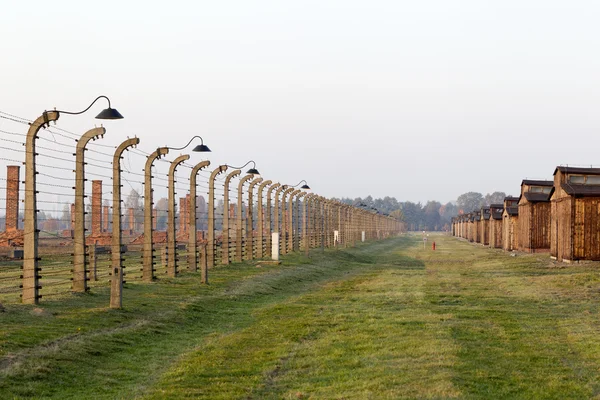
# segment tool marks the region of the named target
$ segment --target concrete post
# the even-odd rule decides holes
[[[190,158],[190,156],[186,154],[178,157],[174,160],[171,163],[168,174],[169,183],[168,192],[168,207],[167,230],[167,248],[168,254],[167,273],[169,277],[176,277],[178,273],[176,254],[176,233],[175,210],[175,176],[176,168],[182,163]]]
[[[144,233],[143,256],[143,281],[150,282],[154,280],[154,264],[153,219],[153,210],[154,204],[153,200],[152,177],[152,166],[154,161],[159,158],[168,154],[169,150],[167,147],[161,147],[148,156],[145,164],[144,199]]]
[[[189,215],[188,217],[189,209],[189,197],[179,197],[179,216],[178,221],[179,227],[179,233],[184,235],[189,234],[188,230],[189,226]]]
[[[262,182],[264,179],[259,177],[251,181],[249,185],[248,192],[248,203],[246,223],[246,260],[252,260],[254,257],[254,236],[253,234],[254,230],[253,211],[253,194],[254,186]]]
[[[301,232],[304,233],[304,226],[300,218],[300,202],[302,201],[303,204],[305,204],[305,199],[304,201],[300,200],[309,193],[302,192],[296,197],[295,208],[295,215],[296,213],[294,237],[292,249],[294,251],[299,251],[300,249]],[[304,219],[304,213],[303,216]]]
[[[113,157],[113,189],[112,240],[111,259],[112,272],[110,302],[110,308],[115,308],[117,309],[122,307],[123,275],[122,242],[121,189],[121,170],[120,164],[123,152],[130,147],[135,146],[139,143],[139,138],[135,138],[127,139],[118,146]]]
[[[222,264],[227,265],[230,263],[229,249],[230,247],[230,227],[229,220],[230,222],[229,209],[229,186],[232,179],[237,176],[241,174],[241,170],[237,169],[229,173],[225,179],[224,186],[224,206],[222,224]]]
[[[288,187],[282,194],[281,205],[281,214],[282,222],[281,226],[280,245],[281,249],[280,253],[284,256],[287,252],[288,232],[288,228],[289,220],[288,213],[286,209],[287,201],[286,197],[297,189],[292,187]]]
[[[221,165],[212,172],[209,179],[209,191],[207,204],[208,218],[206,258],[207,268],[212,268],[215,264],[215,223],[214,219],[215,207],[215,195],[214,190],[215,180],[218,174],[227,171],[227,165]],[[207,283],[203,278],[202,283]]]
[[[102,127],[92,129],[83,134],[77,142],[75,157],[75,211],[74,220],[75,224],[74,231],[74,249],[72,290],[75,292],[84,292],[87,290],[86,261],[85,213],[84,199],[85,197],[85,160],[84,162],[86,148],[85,147],[90,140],[95,140],[105,134],[106,130]]]
[[[280,219],[281,210],[280,203],[280,199],[279,197],[280,193],[288,189],[288,185],[281,185],[280,187],[276,189],[275,193],[274,202],[274,212],[273,217],[274,221],[273,226],[273,232],[275,232],[279,233],[280,231],[281,226]]]
[[[302,227],[303,225],[302,232],[302,245],[306,254],[307,258],[309,254],[310,240],[309,226],[311,221],[310,214],[312,197],[315,196],[311,193],[307,194],[303,203],[303,218]]]
[[[326,223],[325,202],[325,198],[319,196],[319,217],[320,245],[322,250],[324,250],[326,245],[325,242]]]
[[[205,242],[201,244],[200,252],[201,251],[200,259],[201,271],[201,283],[205,284],[209,284],[208,275],[207,253],[207,242],[206,244]]]
[[[197,272],[197,241],[196,212],[197,204],[196,206],[197,192],[197,176],[199,171],[210,165],[210,161],[202,161],[193,167],[190,176],[190,194],[188,208],[189,221],[188,249],[188,269],[193,272]]]
[[[259,186],[257,192],[257,197],[258,201],[257,208],[258,217],[257,226],[257,242],[258,244],[256,257],[259,259],[264,257],[264,242],[265,220],[265,216],[263,206],[263,191],[265,187],[272,184],[272,180],[268,180],[262,182]],[[270,212],[270,205],[269,210]]]
[[[97,252],[96,243],[94,243],[89,246],[90,265],[91,279],[95,281],[97,281]]]
[[[39,232],[37,226],[37,217],[36,156],[36,151],[35,142],[38,132],[43,126],[51,121],[56,121],[59,117],[59,113],[55,111],[45,113],[30,124],[26,139],[25,184],[24,230],[24,249],[23,272],[23,285],[22,302],[28,304],[38,304],[39,300],[38,249],[38,244]]]
[[[294,247],[295,229],[294,221],[295,223],[294,214],[294,198],[303,191],[299,189],[291,192],[289,197],[288,212],[288,216],[287,218],[288,222],[287,227],[288,233],[287,237],[286,250],[287,253],[292,252]]]
[[[36,151],[35,142],[38,132],[43,126],[51,121],[56,121],[59,117],[59,113],[55,111],[45,113],[30,124],[26,139],[25,183],[24,231],[23,285],[22,302],[28,304],[38,304],[40,296],[39,295],[38,243],[39,233],[37,226],[37,217],[36,156]]]
[[[267,191],[267,203],[265,223],[265,231],[266,241],[265,248],[267,253],[266,254],[270,251],[272,242],[272,237],[271,233],[275,230],[272,226],[272,209],[271,204],[272,192],[282,185],[278,183],[274,183],[276,184],[271,185]],[[275,208],[275,214],[277,211]]]
[[[236,223],[236,262],[243,262],[243,225],[244,221],[243,216],[243,187],[244,183],[248,181],[254,177],[252,174],[248,174],[240,179],[238,185],[238,191]]]
[[[102,212],[103,184],[102,180],[93,180],[92,183],[91,211],[91,232],[92,236],[96,236],[102,234]]]

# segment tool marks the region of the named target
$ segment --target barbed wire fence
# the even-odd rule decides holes
[[[86,287],[91,291],[111,286],[111,251],[113,200],[113,178],[111,174],[116,146],[104,143],[102,139],[90,141],[85,145],[84,214],[85,238],[81,244],[75,234],[76,145],[82,136],[53,124],[38,133],[36,146],[37,190],[36,212],[39,232],[39,298],[46,300],[72,295],[74,270],[85,266],[87,277]],[[251,179],[246,178],[240,194],[239,185],[247,174],[242,172],[227,182],[227,176],[233,169],[215,175],[213,199],[209,190],[212,171],[219,165],[211,165],[198,171],[196,183],[196,211],[189,212],[192,163],[185,161],[178,166],[174,174],[175,213],[170,217],[167,197],[155,195],[168,193],[169,185],[168,171],[175,154],[155,160],[151,172],[154,194],[153,214],[154,268],[156,277],[163,278],[168,272],[166,249],[168,220],[174,220],[177,265],[180,272],[191,269],[188,243],[190,227],[195,225],[198,243],[206,245],[208,241],[209,207],[214,207],[214,264],[254,259],[259,254],[267,254],[270,232],[279,230],[288,212],[288,205],[282,201],[275,207],[275,200],[267,207],[267,190],[262,191],[263,215],[259,221],[257,185],[253,187],[252,226],[247,223],[249,213],[248,190]],[[0,303],[28,302],[33,299],[22,298],[23,288],[23,240],[24,199],[28,194],[24,184],[26,149],[26,132],[32,121],[0,110],[0,167],[10,172],[0,178],[0,226]],[[121,224],[126,250],[123,254],[124,283],[142,282],[142,252],[144,237],[144,188],[146,171],[138,170],[150,154],[139,148],[128,148],[121,161]],[[85,248],[84,266],[74,265],[75,246],[84,244]],[[299,227],[304,215],[298,199],[295,225]],[[258,243],[256,230],[267,232]],[[289,220],[289,226],[282,234],[292,233],[293,225]]]

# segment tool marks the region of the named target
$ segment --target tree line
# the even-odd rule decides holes
[[[394,196],[374,199],[371,195],[364,198],[342,198],[337,200],[347,204],[361,207],[374,212],[378,212],[393,216],[403,221],[406,225],[406,230],[417,231],[425,230],[430,231],[446,231],[450,230],[451,219],[459,214],[470,212],[492,204],[502,204],[506,194],[502,192],[495,192],[484,195],[477,192],[467,192],[459,196],[455,201],[451,201],[444,204],[436,200],[428,201],[424,204],[420,202],[415,203],[410,201],[400,202]]]

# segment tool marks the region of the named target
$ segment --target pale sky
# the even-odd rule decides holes
[[[264,178],[292,185],[305,178],[315,192],[327,197],[395,196],[399,201],[453,200],[466,191],[518,193],[522,178],[551,179],[555,165],[600,165],[597,142],[600,125],[600,23],[600,3],[593,1],[499,1],[465,0],[382,1],[322,0],[284,1],[107,1],[96,3],[77,1],[3,1],[0,16],[1,49],[0,111],[32,119],[51,108],[77,111],[84,109],[99,94],[107,95],[126,119],[105,124],[108,133],[102,143],[116,145],[129,136],[141,137],[140,149],[149,152],[162,145],[182,146],[194,135],[200,135],[213,151],[209,156],[213,166],[223,163],[242,164],[253,158]],[[63,115],[57,126],[81,134],[99,122],[93,117],[106,106],[103,102],[81,117]],[[0,119],[0,130],[19,126]],[[192,155],[192,162],[201,161],[201,155]]]

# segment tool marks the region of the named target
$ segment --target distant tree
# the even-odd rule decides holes
[[[421,230],[423,226],[423,212],[421,203],[406,202],[402,204],[402,212],[404,215],[408,230]]]
[[[441,207],[441,203],[437,201],[428,201],[423,208],[424,228],[425,230],[432,231],[439,230],[441,227],[441,217],[439,211]]]
[[[390,216],[395,218],[401,221],[405,221],[405,218],[403,213],[401,209],[397,209],[392,211],[389,213]]]
[[[504,192],[494,192],[490,194],[489,193],[485,195],[484,202],[485,200],[485,205],[488,206],[491,204],[502,204],[506,195]]]
[[[459,196],[456,201],[459,211],[461,210],[466,213],[479,209],[484,205],[484,199],[482,194],[477,192],[468,192]]]

